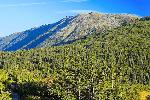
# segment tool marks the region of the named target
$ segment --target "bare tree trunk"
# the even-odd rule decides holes
[[[78,100],[81,100],[81,92],[80,85],[79,85],[78,90]],[[79,77],[79,84],[80,84],[81,80]]]

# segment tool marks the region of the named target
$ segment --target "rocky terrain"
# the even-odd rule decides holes
[[[64,18],[57,22],[53,24],[43,25],[42,26],[30,29],[23,32],[16,33],[6,37],[0,39],[0,51],[15,51],[21,49],[30,49],[38,47],[43,47],[61,45],[71,43],[86,36],[90,35],[90,34],[95,32],[99,32],[110,29],[114,28],[127,24],[134,22],[134,20],[138,19],[140,17],[128,14],[110,14],[92,13],[93,12],[86,14],[79,14],[75,16],[71,16]]]

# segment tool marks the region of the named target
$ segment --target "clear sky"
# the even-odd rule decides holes
[[[55,22],[66,16],[74,15],[78,13],[89,12],[93,11],[97,12],[108,13],[124,13],[135,14],[141,16],[146,16],[150,15],[150,0],[0,0],[0,37],[6,36],[11,34],[15,32],[20,32],[33,27],[38,26]]]

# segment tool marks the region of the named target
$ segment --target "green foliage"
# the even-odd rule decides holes
[[[8,80],[8,72],[7,74],[6,70],[1,70],[0,68],[0,100],[10,100],[10,94],[8,90],[7,92],[7,90],[4,83]]]
[[[130,24],[125,26],[100,33],[95,33],[84,39],[79,40],[71,44],[66,45],[62,46],[57,46],[46,48],[42,48],[25,51],[22,50],[14,52],[0,52],[0,99],[4,100],[5,96],[7,100],[9,100],[9,96],[13,97],[12,94],[16,93],[24,100],[88,100],[139,100],[139,92],[144,91],[150,91],[150,32],[150,21],[137,21],[133,24]]]

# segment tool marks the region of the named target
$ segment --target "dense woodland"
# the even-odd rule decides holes
[[[56,46],[44,48],[40,48],[29,50],[21,50],[14,52],[0,52],[0,100],[11,100],[11,98],[15,98],[15,96],[24,100],[140,100],[139,92],[145,91],[150,92],[150,20],[143,19],[139,21],[137,20],[134,24],[130,24],[117,28],[99,33],[94,33],[91,35],[75,42],[74,43],[62,46]],[[146,96],[147,100],[149,100],[150,96]]]

